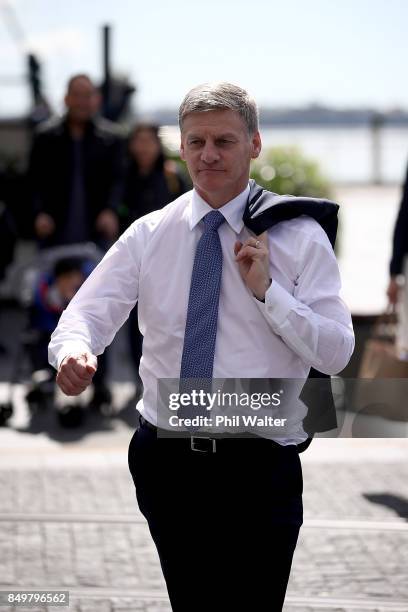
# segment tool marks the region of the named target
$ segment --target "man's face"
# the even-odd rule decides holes
[[[190,113],[185,117],[182,130],[180,154],[182,159],[186,162],[194,186],[200,195],[214,208],[218,208],[232,199],[244,190],[248,182],[251,159],[258,157],[261,149],[261,141],[259,131],[250,136],[243,120],[237,111],[229,109]]]
[[[142,168],[150,168],[154,166],[161,152],[160,144],[158,140],[151,130],[147,129],[143,129],[138,131],[131,139],[129,146],[129,150],[133,157]]]
[[[65,97],[65,102],[69,115],[74,121],[85,122],[92,118],[99,109],[100,99],[100,95],[92,83],[87,78],[81,77],[77,77],[72,83]]]

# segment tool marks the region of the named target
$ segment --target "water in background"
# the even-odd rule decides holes
[[[305,154],[318,162],[326,176],[335,183],[369,183],[373,181],[373,158],[372,135],[369,127],[265,127],[261,127],[261,133],[264,147],[277,146],[282,145],[299,147]],[[408,156],[408,127],[385,127],[380,130],[379,137],[380,165],[380,178],[387,183],[400,183],[403,179]],[[179,131],[177,126],[164,126],[161,131],[164,143],[172,149],[177,150],[179,146]]]

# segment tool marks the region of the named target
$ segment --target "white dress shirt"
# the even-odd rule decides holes
[[[253,235],[244,225],[242,219],[249,192],[248,186],[243,192],[219,209],[227,221],[218,229],[223,253],[223,265],[213,374],[214,378],[307,378],[311,366],[322,372],[335,375],[347,365],[354,349],[354,337],[350,313],[339,295],[341,284],[337,262],[326,233],[314,219],[304,216],[280,223],[268,231],[271,285],[266,294],[264,303],[257,300],[242,280],[234,254],[235,240],[243,242]],[[87,279],[63,313],[49,345],[49,361],[56,369],[68,353],[88,351],[99,356],[111,342],[137,301],[140,330],[144,337],[140,374],[145,389],[137,408],[151,422],[157,425],[157,379],[179,377],[192,269],[197,242],[203,231],[202,218],[213,209],[193,189],[166,206],[137,220],[124,232]],[[281,444],[299,443],[308,437],[302,429],[300,416],[296,432],[289,437],[276,439]]]

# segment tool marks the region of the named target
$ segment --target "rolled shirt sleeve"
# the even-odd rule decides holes
[[[337,261],[330,243],[323,229],[316,224],[316,230],[302,242],[298,260],[298,272],[293,295],[273,279],[271,284],[265,295],[265,304],[259,303],[261,310],[272,328],[293,351],[301,357],[303,361],[323,373],[331,375],[337,374],[348,364],[354,349],[355,340],[350,312],[340,296],[341,284]]]

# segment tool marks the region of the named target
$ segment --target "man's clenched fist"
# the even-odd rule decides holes
[[[57,374],[56,381],[61,390],[68,396],[76,396],[83,392],[91,383],[94,375],[97,369],[97,359],[95,355],[86,352],[81,354],[71,354],[66,356],[61,363]]]

